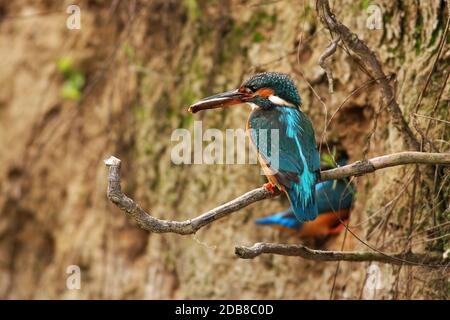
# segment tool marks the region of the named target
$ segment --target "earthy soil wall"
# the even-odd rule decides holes
[[[346,149],[351,161],[406,149],[381,102],[377,86],[364,84],[370,79],[343,47],[331,58],[335,91],[331,96],[324,72],[318,65],[319,56],[328,45],[330,36],[317,19],[313,1],[172,1],[81,1],[81,30],[69,30],[66,26],[68,1],[0,1],[0,265],[0,298],[17,298],[256,298],[291,299],[330,298],[449,298],[448,270],[341,262],[337,273],[337,263],[314,262],[292,257],[268,256],[242,261],[235,256],[233,246],[263,241],[296,243],[300,240],[252,224],[255,218],[287,207],[285,199],[264,200],[199,231],[195,236],[146,233],[125,217],[106,197],[106,170],[102,160],[112,153],[123,160],[123,189],[158,218],[186,220],[265,183],[257,165],[174,165],[170,160],[172,131],[180,127],[193,131],[193,120],[203,120],[203,128],[244,128],[249,109],[243,106],[191,116],[185,107],[201,97],[233,88],[253,72],[267,70],[287,72],[295,79],[304,102],[304,109],[314,122],[317,138]],[[365,242],[386,252],[400,251],[410,246],[416,251],[448,251],[450,176],[449,169],[409,166],[389,169],[355,179],[357,194],[351,221],[351,229]],[[370,1],[333,0],[333,12],[377,53],[386,73],[395,75],[396,98],[410,125],[417,100],[432,69],[447,20],[446,1],[378,0],[374,3],[381,9],[382,30],[371,30],[366,26]],[[449,84],[445,85],[450,60],[449,37],[417,113],[449,121]],[[435,151],[450,152],[450,132],[448,123],[417,117],[417,125],[434,144]],[[361,241],[343,234],[322,244],[322,248],[369,250]],[[67,266],[78,265],[81,269],[81,290],[66,289]],[[382,285],[372,291],[366,280],[377,267]],[[323,135],[325,115],[331,116],[351,93]]]

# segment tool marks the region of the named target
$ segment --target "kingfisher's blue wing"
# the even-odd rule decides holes
[[[317,215],[317,208],[315,200],[315,186],[317,179],[317,173],[320,168],[320,158],[316,146],[314,132],[311,122],[302,112],[294,108],[282,107],[269,110],[257,109],[251,113],[248,123],[249,133],[251,139],[262,159],[273,172],[276,179],[285,189],[296,216],[300,221],[313,220]],[[278,131],[278,139],[273,135],[272,130]]]

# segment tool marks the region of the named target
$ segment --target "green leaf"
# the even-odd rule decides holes
[[[75,88],[80,89],[84,86],[85,82],[85,78],[83,74],[82,73],[77,71],[78,72],[74,72],[69,78],[70,83],[71,83]]]
[[[329,154],[328,153],[324,153],[323,155],[322,153],[322,160],[326,163],[332,167],[336,166],[335,165],[335,163],[332,156]]]
[[[64,84],[61,91],[61,96],[65,99],[76,101],[78,101],[81,97],[81,93],[79,89],[73,86],[73,84],[69,81],[68,81],[64,83]]]
[[[68,57],[62,57],[56,62],[57,70],[65,75],[66,75],[70,74],[73,70],[73,62],[72,58]]]

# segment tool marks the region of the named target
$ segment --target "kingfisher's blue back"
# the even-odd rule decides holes
[[[320,157],[316,146],[314,130],[310,121],[298,108],[285,107],[267,110],[259,108],[253,111],[250,115],[248,123],[249,134],[258,151],[261,163],[270,181],[274,183],[278,188],[286,193],[292,206],[293,211],[299,221],[313,220],[317,217],[318,211],[314,190],[320,167]],[[278,144],[271,132],[275,129],[278,133]]]

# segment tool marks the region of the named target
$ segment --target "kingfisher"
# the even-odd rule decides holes
[[[295,216],[292,207],[287,210],[262,218],[256,219],[255,223],[259,225],[269,225],[281,230],[286,231],[292,235],[297,235],[302,238],[319,238],[338,234],[344,229],[344,225],[348,223],[353,200],[354,189],[352,185],[348,184],[346,180],[342,180],[326,181],[316,184],[316,198],[319,216],[314,221],[304,222],[299,222]]]
[[[315,186],[319,178],[320,170],[320,156],[316,145],[314,129],[310,119],[301,110],[302,101],[293,80],[286,74],[275,72],[265,72],[253,75],[243,83],[238,89],[218,94],[202,99],[189,107],[190,112],[195,113],[201,110],[227,107],[245,103],[251,106],[252,110],[247,121],[246,131],[257,153],[259,162],[268,180],[264,187],[272,194],[276,194],[278,189],[286,194],[291,204],[293,213],[300,222],[313,220],[319,215],[316,201]]]

